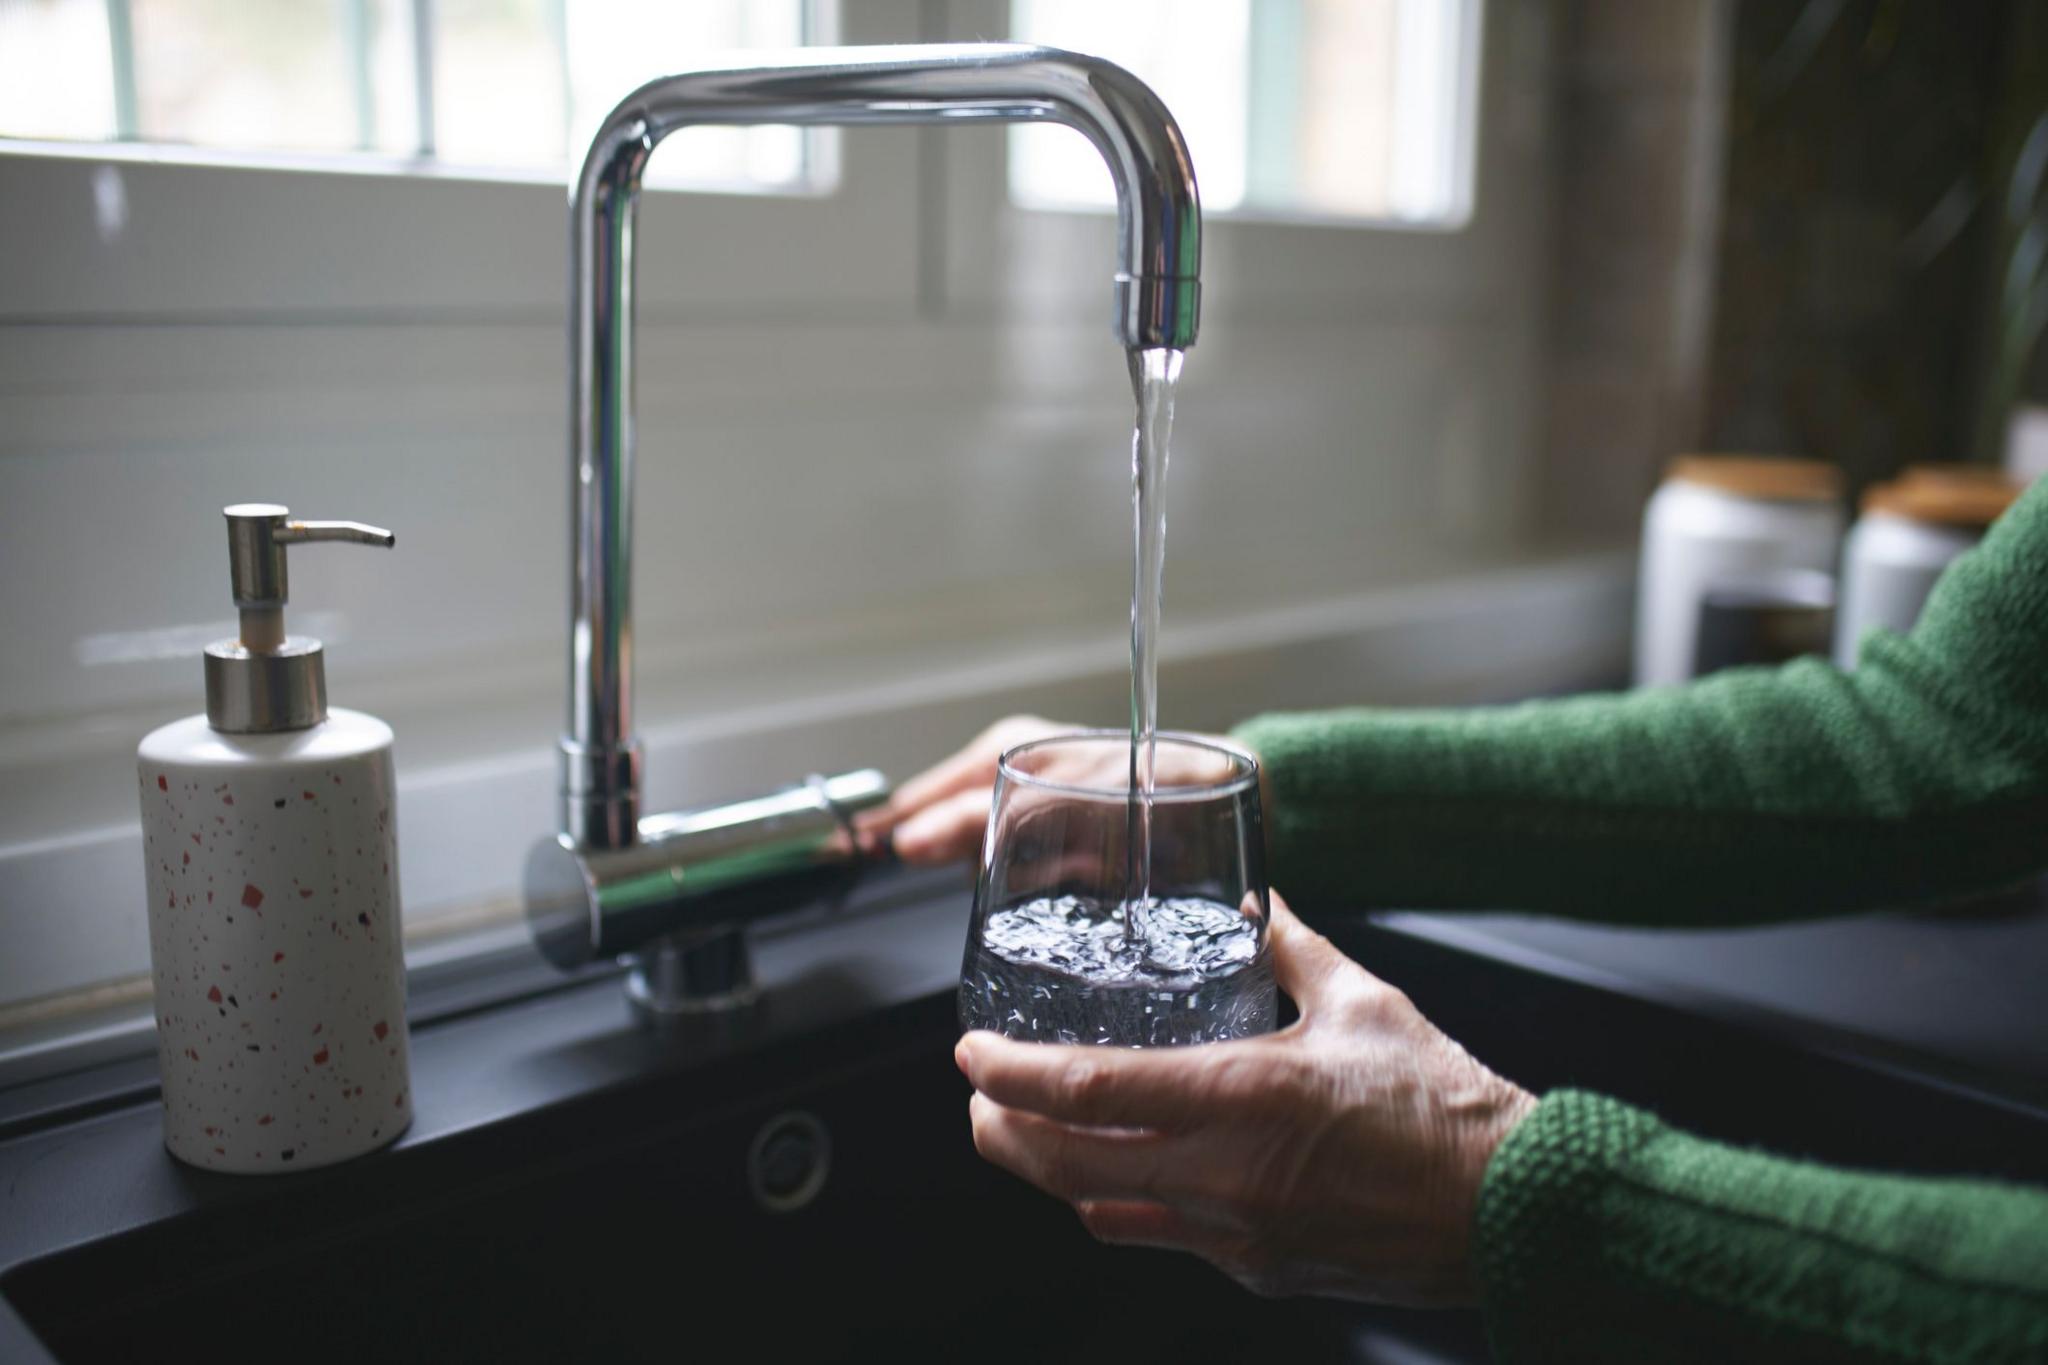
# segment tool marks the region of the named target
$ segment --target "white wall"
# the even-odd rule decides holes
[[[218,508],[253,499],[394,526],[396,552],[295,551],[294,611],[326,633],[334,699],[384,714],[399,727],[406,909],[413,920],[512,896],[518,847],[549,828],[552,737],[560,721],[566,589],[561,193],[546,187],[0,156],[0,631],[0,981],[0,1005],[146,968],[132,789],[135,738],[201,703],[196,644],[229,621]],[[950,748],[977,716],[1020,703],[1116,715],[1129,586],[1128,381],[1106,324],[1111,253],[1106,219],[1020,213],[1003,201],[999,129],[849,133],[840,195],[811,201],[658,196],[641,217],[639,660],[654,802],[727,797],[822,766],[876,761],[899,773]],[[1169,495],[1165,719],[1209,726],[1269,704],[1480,696],[1581,678],[1613,654],[1623,617],[1612,563],[1499,573],[1528,560],[1543,268],[1549,63],[1545,7],[1503,0],[1488,15],[1475,219],[1464,232],[1423,234],[1213,222],[1207,238],[1205,326],[1186,368]],[[961,33],[993,31],[976,8],[878,0],[849,8],[847,41],[917,38],[925,8]],[[108,175],[119,178],[123,221],[105,225]]]

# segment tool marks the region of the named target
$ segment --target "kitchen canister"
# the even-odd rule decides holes
[[[1980,466],[1921,465],[1909,467],[1897,480],[1869,487],[1862,500],[1861,513],[1845,544],[1833,655],[1840,668],[1854,668],[1863,636],[1875,628],[1910,631],[1939,576],[1952,560],[1973,547],[2023,489],[2000,471]]]
[[[270,503],[227,507],[233,597],[240,611],[240,634],[205,648],[206,712],[161,726],[140,742],[138,757],[152,969],[166,1147],[186,1163],[231,1173],[288,1172],[337,1162],[386,1144],[408,1127],[412,1114],[399,899],[392,730],[373,716],[328,706],[321,642],[285,633],[286,546],[322,541],[390,545],[390,533],[348,522],[302,522]]]
[[[1726,668],[1783,663],[1802,656],[1826,656],[1835,617],[1836,582],[1833,576],[1815,570],[1799,568],[1770,570],[1717,582],[1704,592],[1698,614],[1694,664],[1695,676],[1706,676]]]
[[[1842,475],[1834,466],[1815,460],[1714,454],[1681,456],[1673,462],[1645,511],[1638,588],[1634,677],[1637,686],[1674,685],[1694,678],[1702,606],[1710,590],[1786,570],[1808,570],[1832,576],[1842,537]]]

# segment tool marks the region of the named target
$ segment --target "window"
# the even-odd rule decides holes
[[[725,50],[830,41],[831,16],[809,0],[273,0],[0,0],[0,138],[175,143],[233,154],[369,155],[488,172],[561,177],[604,113],[636,84]],[[649,183],[705,189],[812,192],[831,188],[831,132],[779,128],[693,128],[666,142],[650,169]]]
[[[1150,83],[1177,115],[1198,169],[1204,210],[1456,226],[1470,213],[1480,0],[1126,0],[1110,6],[1090,0],[1012,0],[1012,32],[1018,39],[1095,53],[1119,62]],[[1099,157],[1084,143],[1050,129],[1020,127],[1012,132],[1010,186],[1014,199],[1031,207],[1110,207],[1114,196]]]

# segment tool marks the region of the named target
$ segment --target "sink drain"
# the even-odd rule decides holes
[[[821,1121],[805,1111],[788,1111],[769,1120],[755,1135],[747,1155],[748,1185],[756,1201],[770,1213],[790,1213],[805,1207],[817,1197],[827,1180],[831,1157],[830,1136]]]

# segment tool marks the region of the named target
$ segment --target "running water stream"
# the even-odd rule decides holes
[[[1184,353],[1176,349],[1154,348],[1128,352],[1137,412],[1132,447],[1134,543],[1134,575],[1131,612],[1130,809],[1124,931],[1135,947],[1142,937],[1142,917],[1128,909],[1151,900],[1151,826],[1156,777],[1157,693],[1157,638],[1159,632],[1165,534],[1165,493],[1176,388]]]

